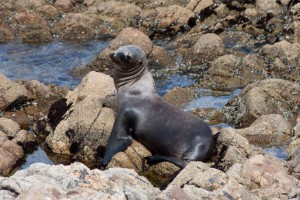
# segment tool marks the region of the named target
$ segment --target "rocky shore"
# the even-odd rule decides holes
[[[54,199],[155,199],[159,200],[182,199],[300,199],[300,25],[300,3],[292,0],[257,0],[233,1],[211,0],[149,1],[61,0],[5,0],[0,2],[0,42],[20,41],[26,43],[49,42],[56,40],[80,41],[90,39],[111,39],[108,46],[89,64],[73,68],[70,72],[74,77],[82,77],[81,83],[73,90],[53,85],[47,85],[35,80],[24,80],[12,81],[0,73],[0,199],[43,199],[47,197]],[[196,84],[186,87],[178,87],[169,91],[163,96],[164,100],[182,109],[192,101],[202,96],[201,89],[205,89],[215,96],[229,95],[236,89],[241,89],[240,93],[232,98],[226,105],[220,108],[195,108],[188,111],[210,123],[216,139],[216,147],[211,160],[206,163],[198,162],[191,162],[182,170],[172,164],[165,162],[149,166],[144,157],[152,155],[145,147],[135,141],[126,151],[116,154],[106,168],[100,165],[117,111],[116,92],[111,76],[113,67],[108,55],[117,48],[127,44],[138,45],[146,52],[153,74],[157,77],[174,73],[188,74],[196,80]],[[71,165],[51,165],[36,163],[23,170],[14,171],[24,160],[26,155],[39,145],[41,145],[59,156],[69,156],[73,162]],[[265,152],[265,147],[282,147],[288,153],[285,161]],[[222,122],[231,126],[223,127]]]

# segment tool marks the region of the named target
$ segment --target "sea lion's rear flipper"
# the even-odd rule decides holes
[[[152,164],[160,162],[167,161],[172,163],[176,165],[181,168],[184,168],[187,164],[187,162],[182,160],[175,157],[164,156],[160,155],[156,155],[152,156],[145,157],[145,160],[146,158],[148,164]]]

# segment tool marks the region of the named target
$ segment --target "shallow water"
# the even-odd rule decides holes
[[[99,41],[93,40],[95,41],[89,41],[78,43],[55,41],[51,43],[43,44],[6,43],[0,45],[0,72],[12,80],[22,79],[27,80],[37,80],[45,84],[53,83],[59,86],[66,86],[72,88],[76,87],[79,84],[80,80],[76,79],[69,75],[69,70],[78,65],[84,65],[88,63],[108,45],[108,42]]]
[[[265,153],[269,153],[281,159],[286,160],[288,156],[284,148],[282,147],[267,147],[269,148],[264,148],[263,151]]]

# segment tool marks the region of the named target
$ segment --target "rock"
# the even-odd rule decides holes
[[[121,46],[128,45],[134,45],[138,46],[144,50],[147,56],[149,56],[152,51],[153,46],[152,42],[149,37],[140,31],[136,29],[129,27],[122,30],[122,32],[113,40],[112,40],[108,48],[107,48],[98,55],[92,62],[87,65],[83,67],[82,66],[71,71],[72,76],[80,77],[84,75],[90,71],[104,72],[108,74],[112,75],[112,70],[114,65],[109,56],[110,53],[117,49]]]
[[[116,200],[137,199],[152,199],[160,193],[159,189],[153,187],[149,181],[145,178],[140,176],[134,171],[129,169],[115,168],[104,171],[96,170],[91,170],[82,164],[75,162],[69,166],[59,165],[52,165],[52,166],[40,163],[33,164],[27,169],[19,171],[11,177],[0,177],[0,194],[4,194],[12,199],[43,199],[47,198],[56,199],[84,199],[88,200],[97,199],[101,200],[108,199]]]
[[[22,147],[22,149],[26,152],[32,152],[37,145],[37,139],[35,135],[31,133],[29,133],[25,130],[20,130],[16,135],[12,141],[17,143],[18,145]]]
[[[96,37],[98,28],[97,29],[97,24],[100,23],[99,19],[95,17],[80,13],[67,13],[66,16],[57,23],[56,23],[54,27],[51,31],[54,36],[55,37],[60,38],[64,40],[84,40],[94,38]]]
[[[262,115],[275,114],[279,114],[288,119],[291,124],[293,124],[299,114],[299,102],[300,86],[298,83],[285,80],[277,79],[267,79],[260,81],[258,81],[249,85],[236,97],[229,101],[225,108],[225,112],[228,120],[237,127],[247,127]]]
[[[213,1],[211,0],[197,0],[195,1],[190,1],[186,8],[193,11],[195,14],[199,14],[206,9],[212,6],[213,5]]]
[[[167,189],[169,190],[164,190],[161,194],[156,197],[155,200],[165,200],[174,199],[187,200],[191,200],[191,198],[187,195],[183,189],[179,187],[172,186]]]
[[[225,54],[225,48],[222,40],[218,35],[211,33],[208,34],[205,34],[201,36],[192,48],[188,55],[186,59],[191,61],[191,63],[195,65],[200,64],[202,64],[206,62],[212,61],[216,58]]]
[[[37,103],[37,105],[43,113],[47,114],[48,111],[51,105],[56,101],[61,98],[61,95],[57,94],[60,92],[56,92],[56,94],[51,88],[46,86],[40,82],[36,80],[29,80],[31,81],[27,81],[23,84],[26,88],[28,90],[34,95],[34,98]]]
[[[226,115],[219,110],[214,108],[197,108],[190,111],[190,112],[203,120],[208,121],[210,122],[207,122],[211,125],[215,125],[223,123],[226,123]]]
[[[17,111],[9,112],[5,112],[3,115],[3,117],[10,119],[18,123],[22,129],[28,129],[33,123],[33,121],[31,121],[26,113],[22,110],[15,110]]]
[[[8,109],[10,109],[16,106],[24,103],[27,101],[31,100],[33,97],[32,95],[25,87],[21,86],[14,82],[6,78],[4,75],[0,74],[0,111],[4,111]]]
[[[287,166],[288,164],[289,170],[293,176],[294,176],[300,180],[300,147],[298,147],[298,149],[294,151],[294,152],[288,159]]]
[[[73,3],[72,5],[72,0],[56,0],[54,4],[55,7],[59,9],[57,10],[66,11],[68,10],[72,7]]]
[[[6,140],[0,147],[0,175],[8,175],[13,169],[17,163],[23,157],[24,153],[21,147],[15,142],[8,140]]]
[[[300,44],[296,43],[290,43],[284,40],[279,42],[278,42],[273,45],[266,45],[261,49],[259,53],[263,56],[266,57],[268,65],[269,65],[269,71],[270,75],[274,78],[289,79],[293,81],[300,81],[300,68],[297,66],[300,66],[300,60],[298,59],[300,56]]]
[[[140,173],[146,170],[145,163],[145,157],[150,156],[152,155],[150,151],[148,150],[141,144],[135,140],[133,140],[133,142],[124,152],[120,152],[113,156],[110,162],[107,167],[108,168],[119,167],[133,169],[138,172]]]
[[[169,68],[175,67],[176,63],[175,64],[175,59],[171,56],[169,52],[164,49],[163,47],[154,45],[153,48],[152,52],[149,59],[149,65],[150,69],[157,69],[155,70]]]
[[[256,9],[260,15],[266,15],[267,13],[271,13],[275,15],[278,15],[282,13],[283,11],[283,7],[275,0],[257,0],[255,4],[256,5]]]
[[[87,162],[95,162],[104,152],[105,148],[114,120],[114,113],[112,109],[103,106],[103,101],[107,96],[115,93],[114,83],[111,77],[97,72],[89,72],[83,79],[80,85],[72,91],[67,94],[66,98],[65,107],[54,107],[51,112],[57,113],[48,119],[52,122],[55,121],[53,128],[54,128],[54,132],[49,134],[46,140],[46,142],[50,149],[56,153],[71,154],[78,159]]]
[[[14,138],[16,135],[20,130],[20,126],[15,122],[13,120],[2,117],[0,119],[0,130],[6,134],[9,138]]]
[[[291,142],[290,143],[286,149],[286,151],[290,157],[293,154],[297,148],[300,147],[300,118],[297,119],[297,123],[296,126],[292,129],[291,133],[292,132],[294,136],[295,137],[291,138]]]
[[[11,29],[7,24],[1,23],[0,24],[0,43],[10,41],[14,39],[14,36]]]
[[[163,97],[163,100],[181,109],[185,108],[187,104],[191,101],[195,99],[194,92],[195,91],[191,88],[187,87],[188,88],[175,87],[167,92]]]
[[[242,163],[251,156],[257,154],[261,150],[255,148],[249,144],[249,141],[243,136],[238,133],[239,129],[227,128],[222,128],[218,137],[216,145],[216,149],[214,154],[217,154],[212,159],[220,169],[227,169],[236,163]]]
[[[43,6],[41,5],[45,4],[45,0],[16,0],[14,5],[16,9],[16,10],[20,11],[33,10],[38,9],[36,8]]]
[[[52,36],[50,33],[50,29],[48,26],[47,22],[39,16],[35,12],[31,11],[27,11],[27,12],[18,13],[14,18],[14,22],[18,33],[18,37],[20,37],[23,42],[27,42],[31,43],[34,42],[49,42],[52,40]]]
[[[162,33],[166,32],[168,34],[176,34],[176,32],[180,31],[181,27],[183,29],[185,29],[185,27],[188,27],[188,23],[190,19],[191,18],[195,18],[195,14],[190,10],[177,5],[171,5],[167,7],[158,7],[155,9],[145,10],[141,12],[142,26],[146,28],[147,28],[148,35],[162,32]]]
[[[288,199],[289,194],[293,195],[299,186],[299,180],[289,175],[287,170],[284,165],[284,161],[277,159],[270,155],[262,156],[264,155],[257,155],[246,160],[242,163],[237,163],[225,172],[223,172],[217,169],[211,168],[208,165],[201,162],[190,162],[176,177],[161,194],[169,193],[170,194],[174,187],[178,187],[182,188],[184,193],[191,199],[199,200],[204,199],[266,199],[271,198],[276,199]]]
[[[37,10],[40,15],[41,16],[48,21],[49,20],[54,20],[58,18],[59,14],[59,12],[54,6],[50,5],[46,5],[39,7]]]
[[[280,115],[278,114],[271,114],[269,115],[264,115],[260,117],[251,124],[250,127],[242,129],[237,129],[237,132],[248,139],[250,143],[252,143],[262,145],[275,146],[282,145],[286,142],[292,137],[291,128],[292,128],[288,121]]]

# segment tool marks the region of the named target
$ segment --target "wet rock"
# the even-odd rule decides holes
[[[97,72],[89,72],[83,79],[80,85],[72,91],[67,94],[65,105],[67,109],[65,110],[58,106],[54,112],[61,116],[60,120],[52,119],[48,119],[51,121],[56,120],[56,128],[54,125],[54,132],[47,137],[46,142],[50,149],[56,153],[71,154],[77,159],[88,162],[93,162],[103,154],[114,120],[114,113],[112,109],[103,107],[103,101],[107,96],[115,93],[114,83],[111,77]],[[63,110],[63,113],[59,113]]]
[[[189,19],[195,17],[195,14],[190,10],[177,5],[171,5],[167,7],[159,7],[153,10],[153,9],[149,10],[145,10],[141,12],[142,26],[147,28],[148,35],[154,34],[159,33],[157,34],[164,33],[173,35],[177,33],[176,32],[180,31],[181,27],[183,30],[185,26],[188,26]]]
[[[213,158],[213,162],[214,160],[216,166],[221,169],[226,169],[230,168],[233,164],[238,163],[242,163],[249,158],[254,155],[259,153],[260,151],[259,149],[255,149],[254,147],[249,144],[249,142],[244,136],[240,135],[237,129],[229,128],[223,128],[221,130],[217,140],[215,156]]]
[[[29,133],[25,130],[20,130],[16,135],[12,141],[17,143],[18,145],[22,147],[22,149],[26,152],[32,152],[35,148],[38,145],[36,136],[34,134],[30,133]]]
[[[237,132],[247,138],[249,141],[251,143],[263,145],[282,145],[286,142],[292,137],[291,128],[292,128],[288,121],[280,115],[278,114],[271,114],[269,115],[264,115],[259,118],[253,122],[250,126],[250,127],[242,129],[237,129]]]
[[[136,199],[152,199],[159,194],[160,190],[153,187],[149,181],[145,178],[140,176],[132,170],[127,169],[115,168],[104,171],[96,170],[91,170],[82,164],[80,163],[74,163],[69,166],[57,165],[52,165],[52,166],[40,163],[37,163],[32,165],[27,169],[19,171],[11,177],[7,178],[1,177],[0,186],[1,194],[4,194],[11,199],[43,199],[47,198],[58,199],[85,199],[89,200],[96,199],[110,199],[117,200]]]
[[[255,5],[256,5],[256,9],[260,15],[266,15],[267,13],[271,13],[275,15],[278,15],[282,13],[283,9],[283,7],[277,2],[279,1],[273,0],[256,0]]]
[[[217,169],[211,168],[208,165],[201,162],[192,162],[187,165],[168,186],[162,193],[170,192],[175,187],[180,187],[190,199],[260,199],[276,198],[281,199],[288,199],[289,194],[293,194],[299,186],[299,180],[289,175],[284,163],[284,162],[269,155],[265,156],[261,155],[256,155],[242,163],[235,163],[230,169],[225,172],[223,172]]]
[[[110,53],[117,49],[121,46],[128,45],[134,45],[138,46],[144,50],[147,56],[149,56],[152,51],[153,47],[152,41],[151,41],[149,37],[140,31],[136,29],[129,27],[122,30],[122,32],[113,40],[112,40],[108,48],[107,48],[98,55],[92,62],[87,65],[83,67],[75,68],[71,71],[71,74],[76,77],[80,77],[83,76],[90,71],[104,72],[108,74],[112,75],[112,70],[114,65],[109,56]]]
[[[10,109],[17,105],[25,103],[25,102],[30,100],[34,97],[32,95],[25,87],[21,86],[14,82],[6,78],[4,75],[0,74],[0,111],[5,111],[6,109]]]
[[[97,30],[97,24],[101,22],[95,17],[80,13],[68,13],[64,18],[57,23],[51,31],[54,36],[65,40],[84,40],[88,39],[95,38]]]
[[[195,91],[191,88],[187,87],[188,88],[175,87],[169,91],[163,96],[163,100],[181,109],[182,109],[191,101],[195,99],[194,92]]]
[[[149,65],[150,69],[156,69],[156,70],[160,69],[171,68],[175,66],[176,65],[175,60],[166,49],[160,46],[153,45],[153,49],[149,59]]]
[[[220,124],[222,123],[226,123],[226,115],[219,110],[214,108],[196,108],[191,111],[191,113],[197,116],[203,120],[208,121],[209,121],[208,123],[212,125]]]
[[[290,43],[284,40],[279,42],[278,42],[273,45],[266,45],[261,49],[259,53],[263,56],[266,57],[268,65],[270,75],[274,78],[291,79],[289,80],[298,81],[300,80],[300,68],[297,66],[300,66],[300,59],[299,61],[300,53],[300,44],[296,43]]]
[[[295,150],[293,154],[288,158],[289,162],[288,160],[287,164],[289,168],[289,170],[293,176],[294,176],[300,180],[300,146],[299,148]]]
[[[14,36],[12,32],[10,27],[6,24],[2,23],[2,25],[0,22],[0,43],[13,40],[14,38]]]
[[[300,85],[296,83],[290,81],[278,79],[265,79],[267,80],[258,81],[249,85],[236,97],[229,101],[225,108],[226,115],[231,124],[233,124],[238,127],[247,127],[258,118],[263,115],[272,114],[279,114],[288,119],[291,124],[296,120],[296,117],[299,113],[299,101]]]
[[[50,33],[50,29],[48,26],[47,22],[39,16],[35,12],[31,11],[26,11],[28,12],[23,12],[18,14],[14,17],[14,21],[16,28],[18,37],[20,37],[23,42],[48,42],[52,40],[52,36]]]
[[[212,61],[216,58],[225,54],[225,48],[222,40],[218,35],[211,33],[208,34],[205,34],[200,37],[193,47],[191,52],[189,54],[186,59],[191,61],[191,63],[195,65],[200,64],[202,64],[206,62]]]

